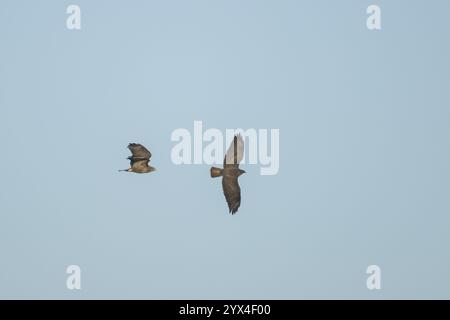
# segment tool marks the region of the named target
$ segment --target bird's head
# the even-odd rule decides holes
[[[239,169],[239,176],[245,173],[246,173],[246,171]]]

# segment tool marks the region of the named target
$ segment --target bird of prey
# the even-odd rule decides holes
[[[244,144],[243,138],[239,134],[234,136],[233,142],[231,143],[224,160],[223,169],[211,167],[210,172],[212,178],[214,178],[222,176],[222,185],[224,194],[229,208],[229,212],[234,215],[237,212],[241,202],[241,190],[238,181],[238,177],[244,173],[244,170],[239,169],[239,163],[243,160]]]
[[[156,170],[155,168],[148,165],[149,162],[152,155],[145,147],[140,144],[130,143],[127,148],[132,152],[132,156],[131,156],[126,159],[130,160],[130,169],[120,170],[119,171],[133,172],[136,173],[148,173]]]

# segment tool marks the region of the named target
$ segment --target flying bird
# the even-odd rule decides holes
[[[243,160],[244,144],[243,138],[239,134],[234,136],[234,138],[226,154],[224,161],[223,169],[211,167],[210,172],[212,178],[214,178],[222,176],[222,182],[223,192],[228,205],[229,211],[231,214],[235,214],[240,206],[241,200],[241,190],[238,181],[238,177],[246,171],[239,169],[239,163]]]
[[[120,170],[119,171],[133,172],[136,173],[148,173],[156,170],[155,168],[148,165],[149,162],[152,155],[145,147],[140,144],[130,143],[127,148],[132,152],[132,156],[131,156],[126,159],[130,160],[130,169]]]

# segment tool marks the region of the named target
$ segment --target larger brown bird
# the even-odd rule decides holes
[[[131,156],[126,159],[130,160],[130,169],[120,170],[119,171],[133,172],[136,173],[148,173],[156,170],[155,168],[148,165],[149,162],[152,155],[145,147],[140,144],[130,143],[127,148],[132,152],[132,156]]]
[[[239,163],[243,160],[244,144],[243,138],[239,135],[236,135],[228,150],[224,160],[224,168],[222,169],[214,167],[211,167],[210,172],[212,178],[218,177],[222,176],[222,185],[224,194],[228,205],[229,211],[231,214],[235,214],[240,206],[241,202],[241,192],[238,180],[239,176],[246,172],[243,170],[239,169]]]

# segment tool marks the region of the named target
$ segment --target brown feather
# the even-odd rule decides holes
[[[223,192],[225,196],[229,209],[229,213],[235,214],[240,206],[241,200],[241,192],[240,187],[238,183],[238,176],[239,174],[237,170],[230,170],[224,169],[224,175],[222,181]]]
[[[239,169],[239,163],[243,160],[244,146],[244,140],[238,133],[234,138],[227,151],[224,161],[224,165],[223,169],[212,167],[211,170],[211,177],[223,176],[222,181],[222,186],[225,197],[230,213],[235,214],[239,209],[241,202],[241,192],[237,177],[246,172]]]
[[[226,155],[224,159],[224,166],[226,166],[230,165],[239,167],[239,163],[241,162],[243,158],[244,148],[244,141],[241,135],[237,134],[234,138],[227,151]]]

